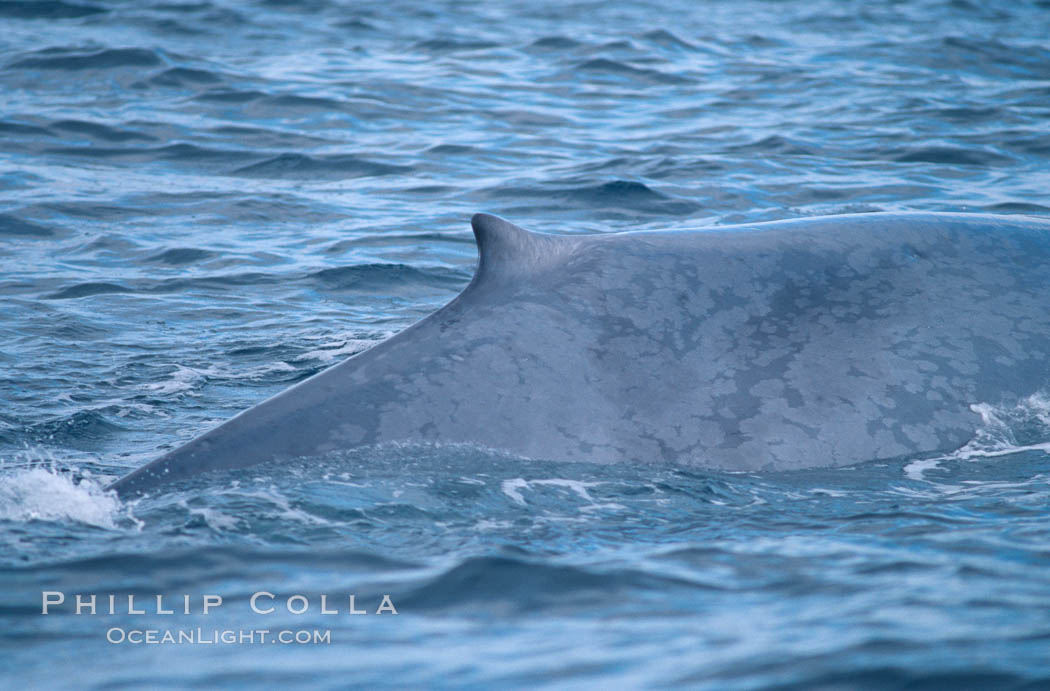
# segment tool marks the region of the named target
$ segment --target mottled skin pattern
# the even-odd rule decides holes
[[[970,405],[1014,401],[1050,384],[1050,222],[1030,218],[953,214],[869,214],[806,219],[697,231],[555,236],[530,233],[490,215],[473,218],[481,258],[474,281],[449,305],[396,336],[262,403],[114,484],[123,493],[212,469],[236,467],[388,442],[468,443],[531,458],[604,462],[666,462],[721,469],[789,469],[843,464],[958,448],[972,437],[979,418]]]

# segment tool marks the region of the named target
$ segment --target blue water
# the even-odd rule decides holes
[[[1044,2],[565,2],[279,2],[46,0],[0,2],[0,684],[5,688],[282,687],[687,688],[1047,688],[1050,679],[1050,398],[1039,396],[985,412],[973,442],[947,457],[778,474],[709,474],[648,462],[626,467],[528,461],[459,448],[395,448],[223,475],[144,500],[122,502],[100,490],[108,481],[292,384],[396,332],[451,299],[470,279],[476,259],[468,216],[485,209],[536,231],[581,233],[694,227],[845,212],[939,210],[1050,215],[1050,3]],[[108,643],[110,630],[197,630],[329,631],[328,644]],[[398,614],[347,615],[348,594],[373,613],[387,594]],[[275,593],[273,615],[253,614],[248,599],[259,590]],[[72,614],[75,594],[98,596],[98,615]],[[181,611],[183,594],[192,596],[191,614],[156,614],[155,595]],[[68,601],[42,616],[41,591],[63,591]],[[301,593],[311,609],[293,616],[284,602]],[[206,594],[222,595],[223,606],[201,614]],[[117,595],[117,614],[103,614],[109,593]],[[129,593],[148,614],[127,614]],[[321,614],[322,593],[341,614]]]

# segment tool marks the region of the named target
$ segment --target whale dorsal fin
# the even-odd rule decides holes
[[[479,262],[476,280],[488,280],[516,275],[544,267],[563,254],[570,242],[568,237],[532,232],[491,214],[477,213],[472,218],[471,222],[478,248]]]

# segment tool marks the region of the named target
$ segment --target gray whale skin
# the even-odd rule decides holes
[[[822,217],[688,231],[571,235],[534,234],[491,215],[478,214],[471,220],[480,255],[476,275],[463,292],[446,306],[402,332],[250,409],[109,485],[123,495],[139,493],[200,473],[392,442],[476,445],[528,458],[601,462],[666,462],[711,469],[800,469],[955,450],[971,439],[980,420],[972,404],[1015,402],[1050,383],[1050,221],[1026,217],[959,214],[881,213]]]

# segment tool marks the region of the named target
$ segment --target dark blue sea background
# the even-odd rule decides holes
[[[144,499],[120,500],[102,489],[108,482],[257,402],[397,332],[447,302],[470,281],[476,261],[470,214],[491,211],[532,230],[561,234],[689,228],[841,213],[923,210],[1050,216],[1050,3],[973,1],[449,2],[7,0],[0,3],[0,686],[7,688],[584,688],[819,689],[1050,688],[1050,397],[973,402],[986,418],[969,445],[949,455],[789,473],[714,473],[641,459],[628,466],[519,459],[465,448],[389,448],[216,475]],[[329,644],[110,643],[107,631],[225,630],[330,631]],[[273,615],[252,614],[247,601],[258,590],[275,593]],[[74,595],[98,594],[98,615],[73,614]],[[64,591],[67,603],[42,616],[41,591]],[[300,593],[310,602],[305,614],[290,614],[284,601]],[[201,614],[203,595],[222,595],[223,606]],[[374,615],[385,593],[399,613]],[[349,594],[369,616],[347,614]],[[156,614],[158,593],[177,614]],[[127,614],[129,593],[147,614]]]

